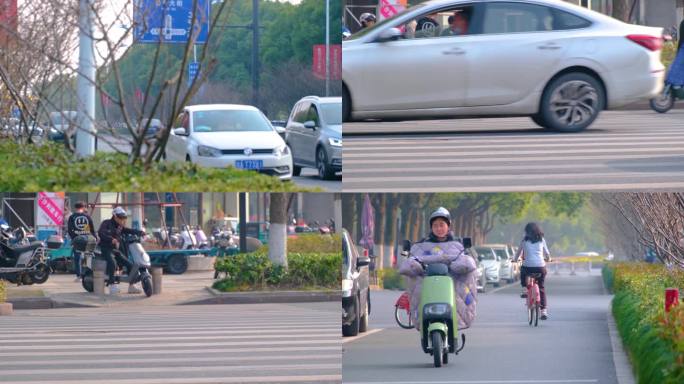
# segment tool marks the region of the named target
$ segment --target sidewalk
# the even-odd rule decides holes
[[[214,271],[203,271],[199,272],[187,272],[181,275],[164,275],[162,281],[162,293],[148,298],[143,294],[127,294],[128,284],[124,283],[120,284],[120,293],[116,295],[97,296],[84,290],[80,282],[74,281],[74,274],[52,274],[47,282],[41,285],[20,286],[8,285],[7,294],[7,301],[13,304],[14,310],[86,307],[119,307],[136,306],[143,301],[145,306],[161,306],[199,304],[258,303],[267,303],[278,302],[282,303],[341,300],[339,294],[327,292],[313,292],[309,291],[297,292],[250,292],[220,293],[210,288],[214,281],[213,277]]]

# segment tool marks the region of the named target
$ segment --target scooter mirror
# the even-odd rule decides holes
[[[468,237],[464,237],[462,243],[464,248],[467,249],[471,248],[472,246],[472,239]]]
[[[369,257],[358,257],[356,265],[357,265],[357,269],[359,269],[362,267],[369,266],[371,261]]]
[[[407,252],[410,251],[411,246],[411,242],[408,240],[404,240],[403,243],[403,251]]]

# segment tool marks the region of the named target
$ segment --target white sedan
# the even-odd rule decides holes
[[[168,161],[187,161],[208,167],[225,167],[232,166],[239,169],[249,169],[288,180],[292,178],[293,163],[290,150],[265,116],[255,107],[243,105],[199,105],[186,107],[176,120],[168,141],[165,154]]]
[[[600,111],[655,97],[662,88],[665,69],[661,61],[662,29],[627,24],[593,11],[561,1],[549,0],[432,0],[415,6],[354,35],[343,42],[343,116],[345,120],[371,119],[449,118],[463,116],[529,116],[539,125],[553,130],[569,132],[581,131],[591,125]]]

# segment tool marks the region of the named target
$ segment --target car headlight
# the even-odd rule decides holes
[[[283,146],[276,148],[273,151],[273,155],[277,157],[287,156],[290,153],[289,148],[287,145],[283,145]]]
[[[342,147],[342,139],[340,138],[328,138],[329,144],[334,147]]]
[[[218,157],[222,156],[221,150],[212,147],[200,145],[199,147],[198,145],[198,155],[204,157]]]
[[[342,285],[343,297],[349,297],[352,295],[353,285],[353,280],[349,279],[343,279],[342,281]]]
[[[445,304],[429,304],[424,307],[424,314],[427,315],[437,315],[435,316],[445,315],[449,310],[449,305]]]

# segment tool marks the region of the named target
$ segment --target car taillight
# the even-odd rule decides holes
[[[663,38],[649,35],[628,35],[627,38],[632,41],[644,47],[649,50],[653,51],[657,51],[662,49],[663,43]]]

